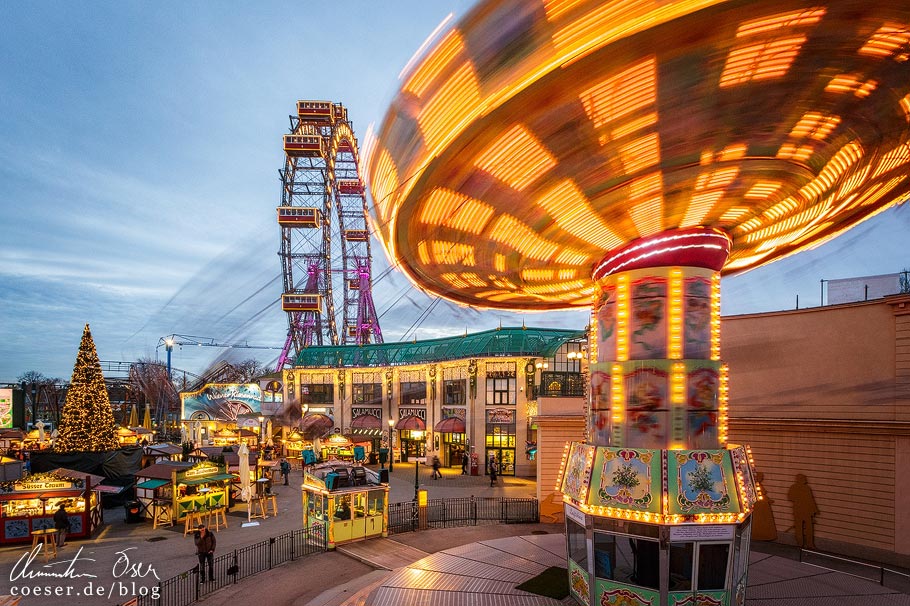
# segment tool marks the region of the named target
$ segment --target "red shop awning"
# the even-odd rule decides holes
[[[449,417],[439,422],[435,425],[434,430],[439,433],[464,433],[466,429],[465,421],[458,417]]]
[[[416,415],[408,415],[399,419],[395,426],[395,430],[417,430],[424,431],[426,427],[425,421]]]

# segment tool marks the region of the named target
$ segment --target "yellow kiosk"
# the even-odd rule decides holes
[[[305,473],[302,487],[303,521],[305,528],[324,526],[326,530],[326,545],[333,550],[337,545],[373,537],[388,537],[388,506],[389,486],[387,482],[381,482],[379,473],[361,466],[339,461],[333,461],[316,465]]]

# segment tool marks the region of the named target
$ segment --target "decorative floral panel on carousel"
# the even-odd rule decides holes
[[[675,594],[671,592],[669,596],[671,606],[729,606],[729,602],[727,593],[723,591],[715,591],[711,592],[699,592],[694,594],[689,592],[683,595],[677,593]]]
[[[660,593],[656,591],[634,586],[624,586],[619,583],[597,579],[595,583],[598,598],[594,603],[600,606],[658,606],[660,602]]]
[[[574,597],[583,604],[590,604],[590,583],[589,574],[578,566],[575,562],[569,560],[568,564],[569,584],[570,591]]]
[[[684,352],[683,357],[687,359],[709,359],[711,348],[711,280],[710,276],[704,277],[693,277],[685,280],[684,314]]]
[[[597,323],[597,362],[608,362],[616,359],[616,288],[614,283],[602,283],[598,300],[595,304],[593,314]]]
[[[591,469],[593,461],[595,446],[579,442],[573,442],[570,446],[564,469],[561,490],[565,495],[579,502],[587,502],[591,476]]]
[[[666,357],[667,339],[667,282],[665,278],[650,277],[631,283],[631,316],[629,324],[629,357],[636,360],[661,359]]]
[[[699,362],[697,368],[690,368],[687,379],[686,405],[687,415],[687,434],[686,443],[690,448],[701,449],[711,449],[718,448],[718,438],[720,362]]]
[[[668,452],[667,463],[669,506],[668,514],[675,515],[719,514],[740,513],[740,509],[731,458],[728,450],[683,450]]]
[[[625,436],[622,443],[626,446],[647,449],[659,449],[667,447],[670,433],[670,423],[669,374],[666,361],[648,361],[646,366],[642,363],[629,362],[625,365],[638,364],[640,367],[624,375],[624,389],[626,404]]]
[[[600,506],[643,512],[659,513],[661,505],[661,450],[655,450],[609,447],[597,448],[593,467],[589,505]]]

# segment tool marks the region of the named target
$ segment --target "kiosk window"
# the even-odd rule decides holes
[[[614,579],[614,572],[616,561],[616,537],[610,534],[599,532],[594,532],[594,549],[595,575],[597,578],[610,579]]]
[[[378,490],[368,492],[368,501],[369,513],[371,515],[378,515],[383,513],[384,496],[386,492]]]
[[[367,497],[366,493],[357,493],[353,495],[354,503],[353,512],[355,518],[365,518],[365,509],[366,505]]]
[[[351,495],[342,495],[337,497],[336,496],[337,505],[334,514],[334,518],[337,520],[351,520]]]
[[[730,544],[700,544],[699,549],[698,576],[698,591],[725,589],[729,551]]]
[[[567,535],[569,555],[570,559],[580,566],[582,569],[587,570],[587,545],[584,527],[568,519],[567,524]]]
[[[670,591],[685,591],[692,589],[693,557],[694,544],[690,542],[688,543],[671,543],[669,554]]]

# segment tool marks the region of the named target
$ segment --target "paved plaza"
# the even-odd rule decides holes
[[[352,544],[332,552],[304,557],[206,595],[200,603],[209,606],[232,606],[237,603],[265,603],[269,606],[333,606],[486,605],[542,606],[566,603],[520,591],[514,587],[550,566],[565,566],[565,548],[560,524],[514,524],[432,529]],[[124,582],[153,587],[153,575],[143,574],[150,565],[162,581],[196,566],[192,538],[183,536],[183,526],[153,529],[151,523],[125,524],[122,508],[105,510],[107,526],[90,541],[69,541],[57,561],[71,560],[79,553],[79,561],[71,568],[94,577],[11,580],[18,561],[27,550],[22,546],[2,548],[0,562],[6,572],[0,576],[0,594],[9,594],[12,586],[70,586],[84,592],[86,585],[120,588]],[[759,543],[752,552],[748,606],[851,606],[855,605],[910,606],[910,597],[868,581],[763,553]],[[300,486],[276,486],[280,515],[259,521],[259,525],[242,527],[246,513],[238,506],[228,515],[229,527],[216,533],[219,555],[301,527]],[[506,477],[498,487],[490,487],[487,477],[460,476],[460,469],[444,470],[444,478],[432,481],[429,468],[419,467],[419,486],[428,490],[430,498],[477,496],[533,497],[534,482]],[[79,595],[61,596],[24,597],[22,605],[75,606],[122,603],[126,598]],[[414,492],[414,465],[401,464],[391,475],[392,502],[410,501]],[[44,560],[39,558],[30,568],[37,571]],[[123,558],[128,557],[131,567],[124,571]]]

